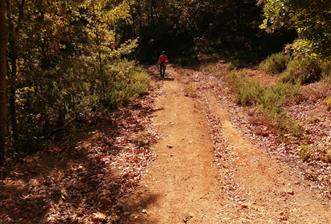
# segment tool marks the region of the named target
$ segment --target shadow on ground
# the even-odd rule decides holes
[[[135,219],[140,220],[134,223],[151,223],[147,216],[141,215],[141,209],[157,200],[157,195],[146,195],[133,201],[122,200],[132,193],[138,185],[139,174],[137,170],[127,168],[133,167],[138,163],[143,166],[148,166],[144,159],[149,160],[149,148],[153,141],[143,142],[139,137],[146,127],[138,120],[150,115],[156,111],[145,106],[139,106],[137,115],[127,114],[117,118],[118,128],[108,127],[104,124],[76,139],[58,146],[54,146],[37,154],[25,157],[23,161],[11,168],[4,168],[0,173],[0,219],[2,224],[17,223],[25,223],[29,224],[40,223],[64,224],[68,223],[133,223],[129,220]],[[134,145],[133,150],[127,150],[127,145]],[[120,139],[118,144],[115,139]],[[123,123],[119,122],[123,118]],[[136,161],[137,157],[141,160]],[[131,136],[139,136],[135,138]]]

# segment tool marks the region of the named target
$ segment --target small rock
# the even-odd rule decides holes
[[[94,213],[93,214],[93,219],[95,220],[102,221],[106,219],[107,217],[104,213],[98,212]]]
[[[183,221],[184,223],[188,223],[193,217],[192,215],[184,215]]]
[[[278,218],[282,221],[286,221],[289,220],[289,216],[288,212],[280,212],[279,216],[280,214],[280,218]]]
[[[171,149],[175,146],[172,145],[167,145],[167,148]]]
[[[285,192],[290,195],[294,195],[295,194],[293,190],[291,189],[289,189]]]
[[[241,205],[240,203],[240,208],[243,209],[248,209],[249,205],[244,203],[242,203]]]

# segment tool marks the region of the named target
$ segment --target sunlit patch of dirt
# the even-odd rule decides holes
[[[297,138],[280,132],[275,125],[273,120],[267,117],[256,108],[252,107],[240,107],[236,102],[236,98],[224,76],[230,70],[218,70],[216,69],[214,73],[206,72],[205,66],[201,69],[195,68],[190,70],[186,68],[186,73],[192,72],[190,76],[185,78],[186,82],[190,83],[189,79],[196,84],[199,96],[199,92],[210,91],[216,95],[220,103],[227,105],[231,115],[231,121],[239,127],[251,141],[265,149],[269,153],[290,166],[303,179],[310,180],[310,187],[316,190],[326,197],[331,199],[331,193],[330,189],[331,181],[330,177],[331,173],[331,165],[325,158],[325,152],[321,154],[321,150],[324,150],[331,142],[331,117],[323,101],[326,96],[330,95],[330,85],[322,82],[313,84],[307,86],[303,86],[297,99],[286,104],[284,108],[288,115],[302,124],[305,130],[305,134],[302,138]],[[320,149],[313,153],[310,159],[303,161],[299,154],[299,146],[308,144]],[[227,69],[227,66],[220,66],[216,62],[215,67],[219,69]],[[181,68],[178,68],[177,72],[181,72]]]
[[[252,69],[246,68],[241,70],[241,74],[245,77],[251,78],[258,81],[261,85],[266,86],[270,86],[274,84],[277,80],[277,76],[271,74],[261,70],[256,69]]]

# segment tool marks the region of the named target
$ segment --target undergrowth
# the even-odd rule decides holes
[[[312,83],[318,81],[322,78],[322,69],[318,60],[306,59],[292,59],[294,60],[290,61],[288,65],[286,70],[281,74],[280,79],[283,82],[306,84]]]
[[[260,69],[274,74],[280,74],[279,80],[285,83],[289,82],[293,84],[295,83],[306,84],[316,82],[322,79],[331,82],[331,62],[330,58],[326,59],[307,57],[291,57],[281,52],[270,55],[258,65]]]
[[[329,97],[325,99],[325,105],[327,106],[327,110],[330,111],[331,111],[331,97]]]
[[[302,127],[294,120],[287,116],[282,107],[286,101],[297,94],[299,90],[299,85],[295,84],[278,82],[272,86],[266,87],[261,86],[259,82],[242,76],[239,71],[234,71],[229,73],[227,79],[236,93],[238,102],[242,106],[256,106],[260,108],[267,116],[272,118],[277,124],[277,127],[284,133],[289,133],[293,135],[298,137],[302,135],[303,131]]]
[[[329,146],[325,149],[325,153],[327,162],[331,162],[331,146]]]
[[[263,70],[274,74],[278,74],[284,71],[287,67],[287,65],[289,61],[289,56],[288,56],[281,52],[273,54],[260,63],[259,68]]]
[[[17,147],[26,152],[32,152],[37,150],[46,142],[51,140],[59,134],[69,132],[77,127],[81,127],[88,117],[96,111],[108,111],[126,103],[146,91],[149,85],[150,78],[148,74],[136,66],[134,62],[123,60],[113,62],[106,66],[102,71],[94,67],[94,61],[83,58],[76,58],[58,67],[46,71],[36,70],[31,85],[21,88],[17,88],[17,119],[21,130],[16,143]],[[70,66],[66,65],[70,62]]]
[[[320,160],[327,163],[331,163],[331,146],[326,146],[322,147],[318,145],[312,144],[303,144],[298,147],[297,152],[299,156],[303,161],[312,160]]]
[[[311,158],[312,154],[314,150],[312,145],[302,145],[298,147],[298,154],[300,158],[304,161],[305,161]]]

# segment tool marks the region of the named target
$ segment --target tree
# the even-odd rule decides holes
[[[7,108],[6,91],[6,87],[7,65],[7,37],[6,20],[5,16],[6,12],[6,6],[4,1],[0,1],[0,165],[2,165],[4,161],[5,149],[6,126],[7,122]]]
[[[12,141],[14,145],[18,139],[18,132],[16,110],[16,85],[17,69],[18,49],[17,42],[17,38],[21,29],[23,17],[24,17],[24,12],[25,0],[21,0],[18,5],[17,20],[14,19],[14,13],[11,12],[11,3],[7,0],[8,12],[8,17],[9,39],[9,57],[11,68],[9,78],[10,82],[9,89],[9,110],[11,129],[12,137]]]
[[[139,44],[137,52],[138,58],[144,61],[155,61],[155,58],[160,51],[165,48],[171,56],[185,57],[192,56],[202,53],[222,53],[226,52],[235,53],[239,56],[245,56],[249,58],[255,57],[256,53],[261,53],[262,58],[272,52],[280,50],[284,46],[284,42],[293,41],[293,37],[292,32],[284,32],[284,30],[270,34],[259,28],[260,23],[262,22],[262,7],[257,5],[256,0],[228,0],[224,1],[212,0],[203,1],[199,0],[175,0],[165,1],[143,0],[128,0],[130,7],[130,14],[134,23],[121,27],[119,33],[126,37],[131,34],[127,26],[131,26],[131,33],[135,37],[139,37]],[[251,46],[252,50],[247,49],[247,46]],[[245,52],[237,53],[244,50]]]
[[[7,4],[7,14],[5,22],[8,28],[8,60],[6,60],[8,77],[8,95],[9,115],[6,121],[10,135],[7,144],[8,152],[29,151],[35,150],[48,139],[72,126],[74,122],[96,107],[101,107],[105,104],[111,105],[115,102],[121,102],[120,98],[130,97],[122,93],[115,97],[115,82],[121,83],[120,91],[125,87],[127,76],[118,77],[109,69],[136,48],[137,39],[119,38],[118,23],[126,24],[131,22],[129,16],[129,9],[127,1],[108,0],[92,1],[88,0],[76,1],[70,1],[56,0],[52,1],[36,0],[19,0],[15,1],[5,0]],[[121,73],[130,76],[132,64]]]
[[[331,1],[323,0],[316,0],[312,1],[306,0],[264,0],[263,3],[264,16],[265,18],[261,27],[267,31],[272,32],[280,28],[294,29],[298,34],[299,38],[290,46],[296,56],[317,58],[318,57],[327,57],[331,56],[331,51],[330,47],[331,43]]]

